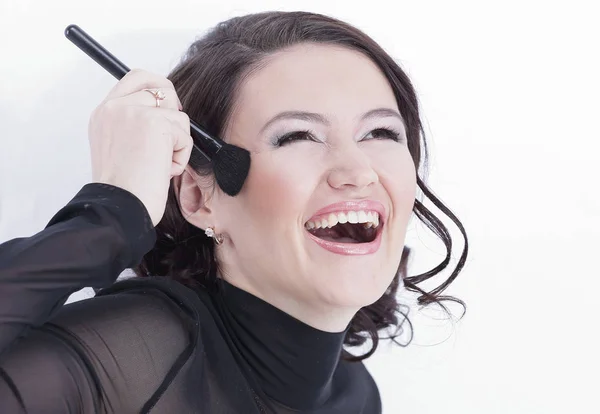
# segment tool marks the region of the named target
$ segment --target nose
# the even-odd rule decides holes
[[[370,186],[378,182],[379,178],[372,166],[372,159],[354,143],[344,146],[344,148],[337,147],[331,151],[332,163],[332,167],[328,174],[327,180],[330,186],[336,189],[351,189],[360,190]]]

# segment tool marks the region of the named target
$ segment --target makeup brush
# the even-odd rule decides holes
[[[220,188],[227,194],[231,196],[237,195],[241,189],[249,172],[250,164],[250,153],[246,149],[226,143],[220,139],[213,137],[205,131],[194,121],[190,120],[191,131],[190,135],[195,139],[194,146],[190,158],[202,156],[212,163],[213,172]],[[65,36],[80,49],[116,78],[120,80],[131,70],[79,27],[72,24],[65,29]]]

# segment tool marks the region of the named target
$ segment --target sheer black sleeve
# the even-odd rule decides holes
[[[0,354],[17,338],[27,333],[29,328],[42,325],[63,305],[71,294],[85,287],[104,287],[112,284],[123,270],[138,263],[146,252],[152,248],[156,237],[151,221],[143,204],[131,193],[114,186],[95,183],[87,185],[62,209],[52,219],[44,230],[30,237],[11,240],[0,245]]]
[[[145,207],[133,194],[114,186],[96,183],[86,185],[69,203],[54,216],[46,228],[32,237],[15,239],[0,245],[0,412],[96,412],[128,410],[127,404],[138,404],[154,386],[174,353],[165,353],[160,344],[171,343],[176,349],[186,337],[178,330],[174,310],[168,311],[168,302],[154,296],[128,294],[95,298],[63,306],[70,294],[84,287],[103,287],[111,285],[122,271],[137,264],[155,242],[155,233]],[[131,385],[132,375],[137,377],[136,386]],[[167,341],[163,335],[172,328]]]
[[[23,413],[140,413],[158,390],[181,354],[189,344],[188,330],[180,313],[171,300],[150,294],[124,292],[80,301],[63,306],[50,321],[38,328],[32,329],[27,336],[21,339],[7,352],[0,356],[0,412],[4,414]]]

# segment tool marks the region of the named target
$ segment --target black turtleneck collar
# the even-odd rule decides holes
[[[324,332],[308,325],[261,299],[231,284],[223,279],[219,279],[215,301],[224,320],[226,328],[235,346],[248,367],[257,384],[268,397],[292,409],[301,410],[316,408],[328,400],[332,391],[331,386],[333,375],[340,360],[344,339],[350,325],[343,332],[337,333]]]

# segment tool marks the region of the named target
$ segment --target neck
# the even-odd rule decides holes
[[[324,404],[332,394],[332,380],[340,359],[346,334],[349,328],[349,321],[342,330],[334,332],[323,331],[298,319],[255,295],[224,280],[219,280],[219,288],[215,298],[216,305],[223,318],[227,330],[237,350],[243,357],[248,366],[248,372],[255,376],[261,389],[271,398],[290,408],[308,410]]]
[[[297,292],[290,292],[285,289],[280,289],[265,285],[258,286],[245,278],[235,278],[225,277],[224,280],[240,289],[241,289],[266,302],[307,325],[311,327],[325,332],[334,333],[339,333],[346,330],[349,324],[359,309],[327,305],[320,302],[313,301],[299,296]]]

